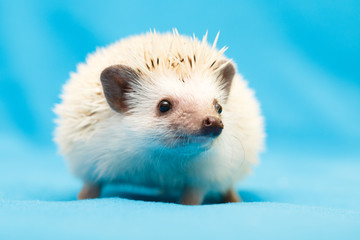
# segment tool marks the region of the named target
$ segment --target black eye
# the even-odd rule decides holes
[[[215,107],[218,113],[221,114],[222,112],[222,106],[220,104],[216,103],[215,102]]]
[[[164,113],[170,110],[172,106],[171,107],[171,103],[167,100],[162,100],[159,104],[159,111],[163,113]]]

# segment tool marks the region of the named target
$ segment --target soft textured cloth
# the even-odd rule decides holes
[[[359,68],[360,42],[359,1],[217,1],[140,2],[128,1],[35,1],[0,1],[0,239],[235,239],[360,239],[360,80]],[[153,29],[160,31],[169,31],[176,26],[181,34],[202,36],[208,29],[210,42],[221,29],[218,46],[226,45],[230,47],[225,54],[236,62],[240,72],[256,92],[266,119],[267,150],[261,157],[261,164],[254,168],[253,174],[238,185],[238,189],[245,202],[228,204],[213,204],[198,206],[183,206],[173,203],[174,199],[168,199],[154,195],[154,191],[139,188],[134,192],[125,187],[112,186],[105,188],[101,199],[77,201],[76,196],[81,187],[81,182],[70,174],[51,140],[54,127],[52,108],[58,99],[61,87],[78,63],[84,60],[87,53],[121,38]]]

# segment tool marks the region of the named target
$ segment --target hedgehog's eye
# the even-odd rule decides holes
[[[170,102],[167,100],[162,100],[159,104],[159,111],[162,113],[164,113],[170,110],[172,106]]]
[[[216,110],[220,115],[222,112],[222,107],[219,103],[215,103],[215,106]]]

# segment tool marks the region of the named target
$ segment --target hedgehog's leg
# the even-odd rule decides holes
[[[237,191],[233,188],[231,188],[228,190],[224,193],[223,192],[222,199],[224,203],[238,202],[242,202],[242,200],[240,196]]]
[[[202,189],[188,186],[184,188],[184,189],[181,197],[180,204],[189,205],[198,205],[202,204],[205,194],[204,190]]]
[[[98,198],[100,195],[101,189],[101,185],[99,184],[94,183],[90,183],[86,182],[87,183],[84,183],[83,187],[78,195],[78,198],[79,200],[88,199]]]

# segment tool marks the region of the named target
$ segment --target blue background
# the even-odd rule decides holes
[[[356,1],[267,1],[263,0],[245,1],[72,1],[1,1],[0,3],[0,238],[62,239],[66,237],[96,239],[113,237],[134,238],[166,238],[181,239],[185,237],[218,239],[224,237],[261,239],[268,238],[328,238],[360,239],[360,19],[360,3]],[[96,47],[106,45],[126,36],[147,32],[151,28],[160,32],[171,31],[175,26],[181,34],[203,36],[208,29],[210,42],[220,30],[219,46],[230,46],[225,54],[236,62],[239,70],[256,92],[266,119],[267,149],[253,175],[238,186],[246,203],[187,207],[173,204],[140,200],[161,200],[148,196],[130,196],[135,200],[114,197],[118,194],[109,188],[100,200],[74,201],[81,186],[80,182],[69,174],[52,141],[54,115],[51,110],[57,101],[62,86],[78,63],[84,61],[87,54],[94,51]]]

